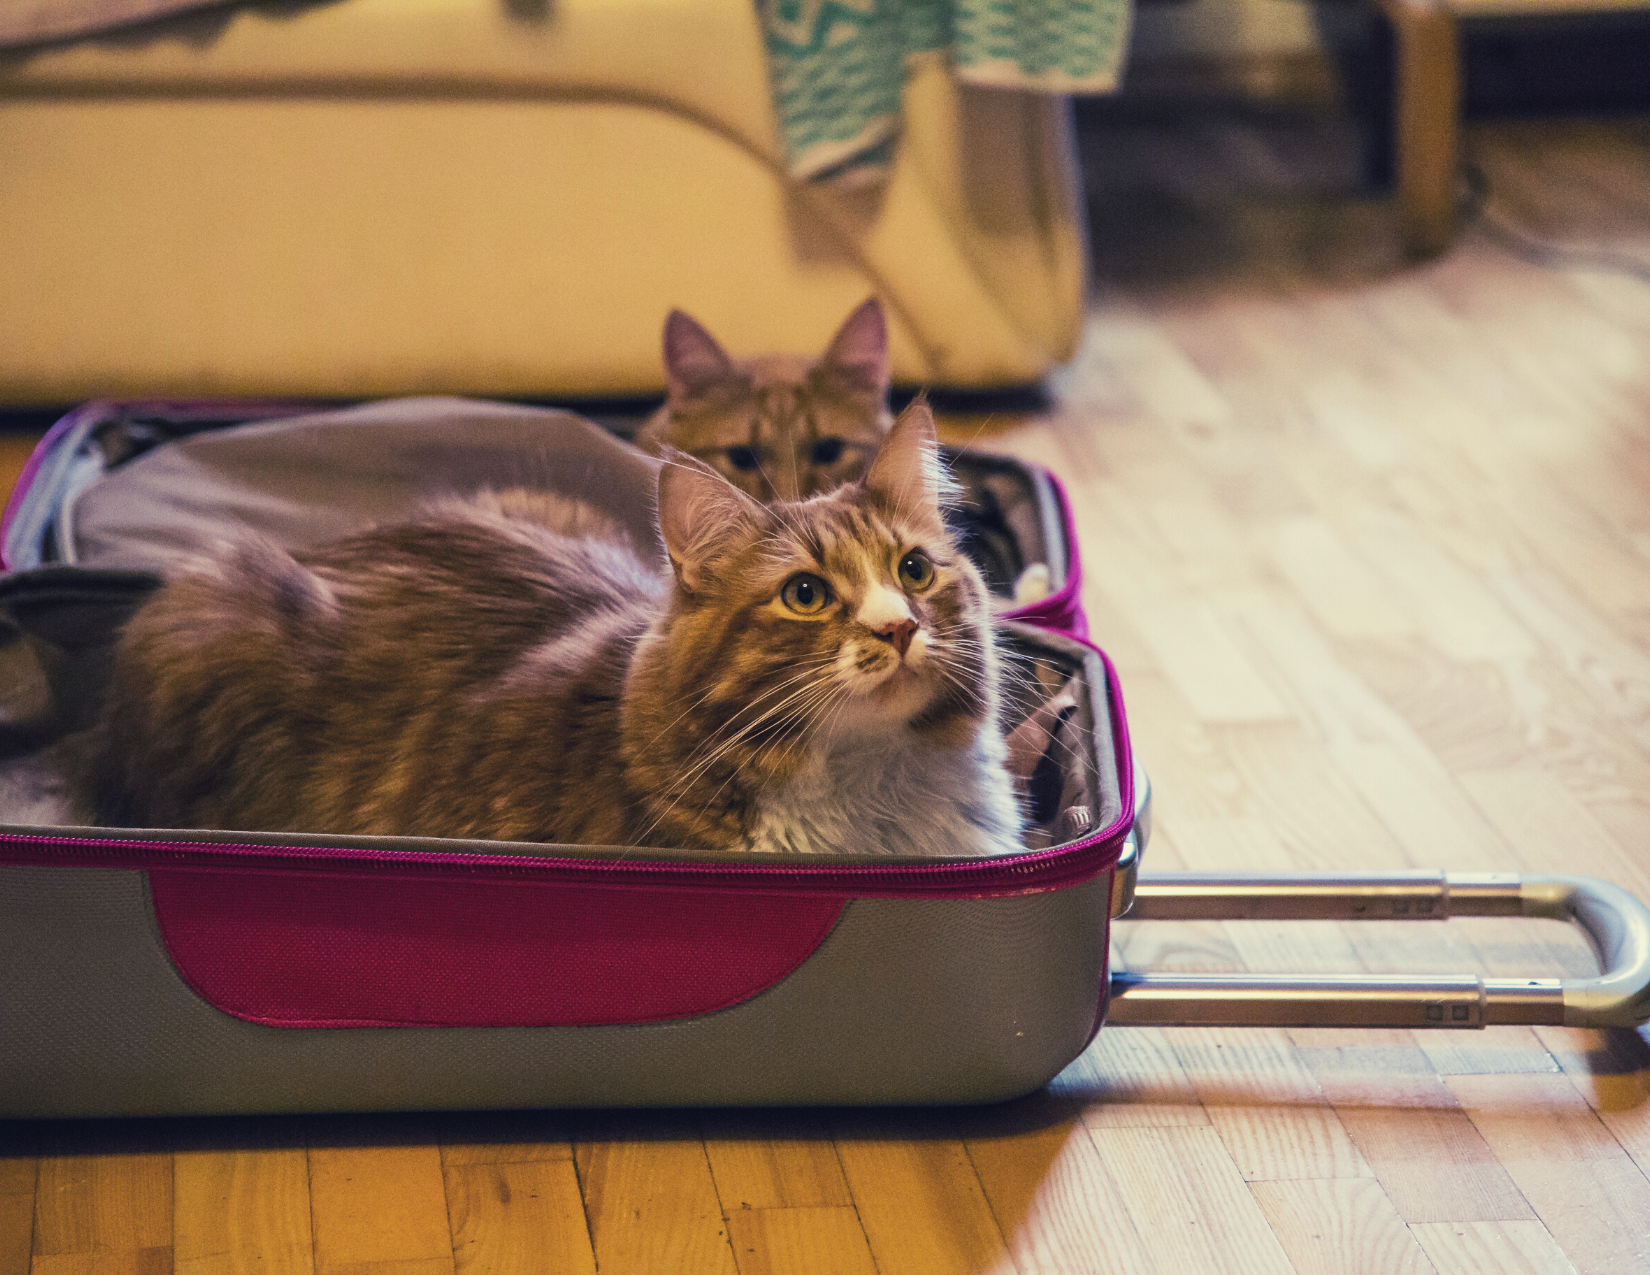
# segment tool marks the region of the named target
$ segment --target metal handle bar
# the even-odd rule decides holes
[[[1399,871],[1352,874],[1178,873],[1138,874],[1133,883],[1131,919],[1445,919],[1450,916],[1518,916],[1556,919],[1578,924],[1590,939],[1605,973],[1585,979],[1485,979],[1478,976],[1304,976],[1119,973],[1112,976],[1108,1020],[1114,1024],[1339,1026],[1465,1028],[1514,1023],[1590,1027],[1635,1026],[1650,1021],[1650,911],[1630,893],[1598,879],[1573,876]],[[1129,876],[1138,864],[1138,847],[1133,847]],[[1114,906],[1121,901],[1114,877]]]

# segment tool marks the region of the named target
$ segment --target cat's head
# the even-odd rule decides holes
[[[663,354],[669,390],[666,404],[644,430],[640,441],[655,452],[666,444],[709,464],[738,488],[758,501],[801,499],[861,476],[890,422],[886,402],[889,380],[887,330],[880,304],[874,297],[855,308],[817,360],[775,353],[734,360],[705,328],[680,310],[670,313],[663,332]]]
[[[995,669],[987,592],[976,568],[956,547],[941,514],[951,484],[939,460],[932,414],[920,401],[900,416],[860,480],[805,501],[759,505],[707,466],[678,455],[660,474],[660,527],[675,575],[675,596],[668,622],[652,639],[663,683],[654,687],[667,717],[691,705],[711,748],[725,744],[753,766],[780,774],[816,743],[838,748],[869,739],[924,738],[947,747],[968,744],[996,714]]]

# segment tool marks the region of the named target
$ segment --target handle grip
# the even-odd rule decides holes
[[[1112,977],[1110,1020],[1116,1023],[1434,1027],[1472,1027],[1511,1023],[1628,1028],[1650,1022],[1650,910],[1629,892],[1599,879],[1567,875],[1465,874],[1405,871],[1356,874],[1174,873],[1137,875],[1130,916],[1141,919],[1328,919],[1332,920],[1437,919],[1466,915],[1549,918],[1577,924],[1587,935],[1605,972],[1591,979],[1484,979],[1474,975],[1426,977],[1400,976],[1172,975],[1125,972]]]
[[[1562,980],[1563,1025],[1578,1027],[1634,1027],[1650,1021],[1650,910],[1628,891],[1595,878],[1561,875],[1527,875],[1518,878],[1522,915],[1562,920],[1579,925],[1595,949],[1603,974],[1594,978]]]

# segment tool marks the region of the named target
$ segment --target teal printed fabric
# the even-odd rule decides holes
[[[1109,92],[1116,88],[1130,23],[1130,0],[756,0],[766,39],[771,81],[792,175],[807,180],[859,183],[879,180],[890,164],[899,126],[900,95],[907,59],[918,56],[949,56],[960,80],[971,83],[1063,93]]]
[[[1066,93],[1110,92],[1116,89],[1129,27],[1130,10],[1126,0],[956,0],[953,17],[953,53],[960,78],[970,82]]]

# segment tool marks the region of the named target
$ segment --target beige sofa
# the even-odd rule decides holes
[[[719,0],[470,0],[333,0],[211,9],[115,34],[0,54],[0,403],[50,403],[98,395],[306,395],[352,397],[439,392],[525,396],[629,394],[660,388],[660,324],[672,305],[693,311],[734,350],[819,348],[856,302],[875,291],[889,307],[896,377],[907,383],[974,388],[1033,381],[1073,351],[1085,282],[1081,209],[1066,102],[1058,97],[958,87],[943,64],[922,65],[907,82],[904,135],[892,177],[878,190],[848,191],[795,184],[786,177],[753,5]]]

